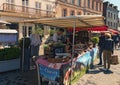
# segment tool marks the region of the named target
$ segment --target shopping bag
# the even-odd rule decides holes
[[[115,54],[111,55],[110,62],[111,64],[115,65],[119,64],[118,57],[118,55],[113,55]]]

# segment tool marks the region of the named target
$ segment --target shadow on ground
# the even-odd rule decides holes
[[[13,70],[15,71],[10,71],[2,73],[0,73],[0,85],[38,85],[37,82],[37,71],[35,70],[31,70],[26,72],[22,72],[19,70]]]
[[[114,73],[110,70],[105,70],[103,69],[103,65],[94,65],[94,67],[93,68],[88,70],[87,74],[97,74],[103,72],[105,74],[110,74]]]

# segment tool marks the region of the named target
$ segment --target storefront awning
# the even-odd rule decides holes
[[[48,18],[40,19],[26,20],[24,22],[36,23],[48,25],[53,26],[67,28],[73,28],[75,24],[75,27],[86,28],[90,27],[105,26],[104,19],[104,17],[100,15],[80,15],[78,16],[71,16],[67,17],[55,18]]]
[[[109,29],[107,30],[114,34],[120,34],[120,32],[116,30],[112,29]]]
[[[100,32],[109,30],[108,29],[108,27],[106,26],[96,26],[96,27],[84,28],[76,28],[75,31],[79,31],[86,30],[91,31],[95,31]],[[70,28],[69,31],[72,31],[73,29],[74,28]]]

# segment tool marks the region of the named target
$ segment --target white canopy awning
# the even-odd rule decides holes
[[[5,33],[3,34],[8,33],[8,34],[15,33],[19,33],[15,30],[11,29],[0,29],[0,33]]]
[[[75,22],[76,22],[76,27],[83,27],[83,28],[95,26],[104,26],[105,25],[104,21],[104,17],[100,15],[81,15],[77,16],[71,16],[67,17],[55,18],[48,18],[40,19],[26,20],[24,22],[38,23],[48,25],[55,26],[59,27],[72,28]]]
[[[0,24],[10,24],[10,23],[6,21],[0,20]]]

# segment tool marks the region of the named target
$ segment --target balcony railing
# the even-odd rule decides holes
[[[22,15],[34,16],[43,17],[54,17],[55,16],[55,12],[51,11],[44,10],[32,8],[23,6],[16,5],[12,4],[4,3],[2,9],[3,12],[16,13],[18,13]]]

